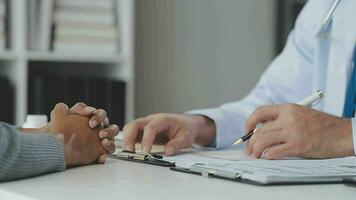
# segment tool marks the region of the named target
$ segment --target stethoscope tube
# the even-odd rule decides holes
[[[342,0],[335,0],[329,10],[325,16],[323,20],[322,25],[317,35],[321,35],[325,32],[326,32],[329,26],[332,19],[334,13],[336,9],[341,1]]]

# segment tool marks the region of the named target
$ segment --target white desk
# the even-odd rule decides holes
[[[95,200],[99,199],[104,200],[153,200],[164,199],[175,200],[192,199],[196,200],[225,199],[267,200],[272,199],[296,199],[300,200],[317,199],[329,200],[342,199],[356,199],[356,188],[347,186],[341,184],[319,185],[277,186],[266,186],[268,187],[250,185],[231,181],[222,180],[175,172],[163,167],[110,159],[107,164],[103,165],[87,166],[68,170],[64,172],[47,175],[30,179],[4,183],[0,183],[0,199],[18,200],[27,199],[19,197],[31,197],[28,199],[43,200]],[[15,193],[21,196],[14,197],[10,195],[5,198],[8,192]]]

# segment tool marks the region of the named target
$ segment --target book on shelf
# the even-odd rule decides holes
[[[38,49],[39,40],[40,40],[38,32],[39,26],[39,21],[38,23],[39,17],[39,0],[29,0],[28,2],[27,0],[28,13],[27,11],[28,34],[27,36],[28,42],[27,44],[29,49]]]
[[[77,7],[82,8],[82,7],[86,8],[103,9],[112,9],[113,7],[114,0],[57,0],[56,2],[56,6],[61,7]]]
[[[109,10],[109,12],[107,12],[97,13],[92,11],[88,12],[85,11],[85,9],[79,7],[77,8],[68,9],[64,8],[60,8],[56,7],[55,10],[54,17],[54,21],[71,21],[86,22],[90,22],[108,24],[114,24],[115,22],[115,18],[113,14],[113,10]]]
[[[114,0],[108,0],[98,1],[90,0],[86,1],[80,0],[67,1],[59,0],[55,0],[54,17],[54,33],[53,50],[57,52],[80,52],[113,54],[118,51],[118,32],[116,15],[114,11]]]
[[[31,0],[27,1],[28,17],[28,43],[29,49],[39,51],[47,51],[51,50],[69,53],[81,51],[88,52],[117,53],[119,41],[117,13],[115,12],[116,6],[115,0]],[[0,46],[1,44],[1,33],[0,35]],[[0,18],[1,16],[1,7],[0,9]]]

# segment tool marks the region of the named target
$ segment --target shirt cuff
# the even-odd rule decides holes
[[[353,141],[354,155],[356,155],[356,118],[352,118],[351,123],[352,121],[352,129]]]

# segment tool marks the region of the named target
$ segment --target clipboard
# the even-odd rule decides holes
[[[207,165],[200,163],[196,163],[189,168],[183,167],[178,166],[170,167],[170,170],[178,172],[188,173],[191,174],[198,175],[209,178],[215,178],[227,180],[244,183],[262,186],[285,185],[294,185],[317,184],[327,184],[344,183],[350,186],[356,187],[356,175],[349,176],[325,177],[326,179],[313,180],[307,179],[309,180],[298,180],[288,181],[284,180],[276,181],[260,181],[249,177],[244,175],[251,173],[244,171],[233,171],[220,169]]]
[[[111,158],[117,159],[134,162],[143,163],[147,164],[160,166],[167,167],[174,167],[175,165],[175,163],[174,162],[170,162],[163,159],[163,156],[156,154],[143,153],[139,152],[135,152],[124,150],[120,152],[118,152],[109,156]]]

